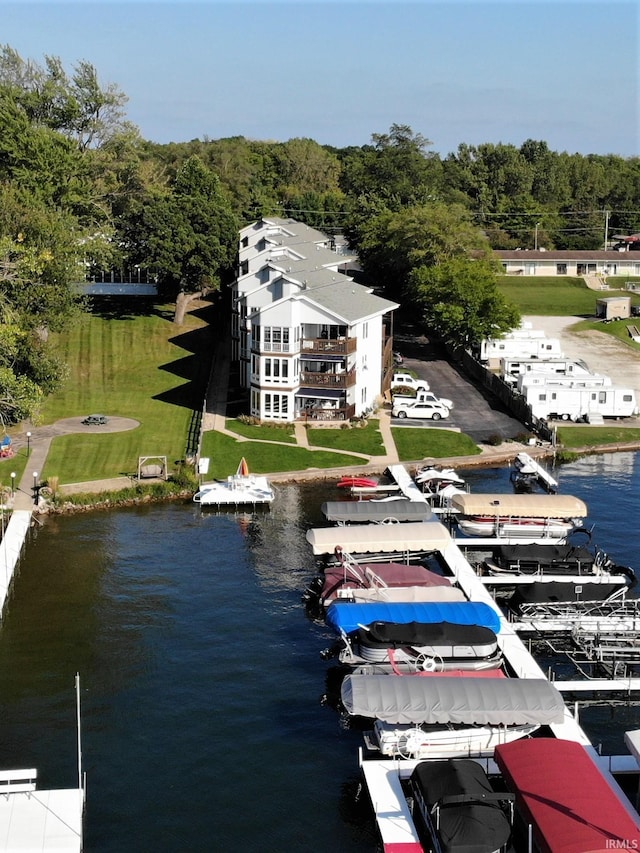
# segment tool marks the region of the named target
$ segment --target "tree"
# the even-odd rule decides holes
[[[385,210],[377,214],[369,209],[358,224],[357,250],[368,280],[383,289],[389,297],[401,299],[405,296],[409,273],[416,267],[438,264],[459,256],[489,257],[491,253],[489,243],[481,231],[473,222],[470,213],[460,205],[447,205],[437,202],[408,207],[396,212]]]
[[[485,261],[477,261],[459,257],[447,260],[436,266],[418,266],[409,275],[409,286],[414,303],[419,307],[426,332],[437,335],[448,344],[468,348],[480,342],[483,338],[500,336],[519,324],[520,316],[517,308],[506,301],[497,287],[496,271],[492,263]]]
[[[25,62],[9,45],[0,46],[0,84],[10,89],[14,99],[34,126],[43,126],[59,132],[74,140],[81,152],[91,147],[99,147],[116,133],[120,132],[128,125],[124,120],[124,107],[128,97],[114,84],[100,85],[96,67],[85,60],[78,62],[70,79],[58,57],[45,56],[45,68],[30,60]]]
[[[218,178],[196,157],[190,157],[179,170],[173,187],[168,191],[156,189],[140,200],[136,208],[125,218],[122,236],[129,262],[157,270],[162,284],[175,295],[186,294],[219,289],[222,278],[231,272],[237,249],[238,224],[229,203],[221,190]],[[181,322],[182,311],[177,311],[176,322]],[[178,307],[182,308],[185,303],[182,298]]]
[[[381,199],[389,209],[396,211],[406,206],[422,203],[438,196],[441,186],[441,165],[438,155],[426,151],[432,143],[419,133],[414,133],[409,126],[393,124],[388,134],[372,134],[373,146],[366,146],[360,149],[350,149],[343,160],[343,169],[340,181],[341,188],[351,198],[356,209],[360,200]]]

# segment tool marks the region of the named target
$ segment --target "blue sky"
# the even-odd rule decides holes
[[[131,0],[127,2],[37,2],[4,0],[0,5],[0,44],[8,44],[23,57],[41,63],[45,55],[59,56],[69,72],[78,60],[93,62],[103,83],[114,83],[128,95],[127,115],[146,138],[159,142],[233,136],[282,141],[295,137],[310,137],[321,143],[339,147],[368,144],[372,133],[385,133],[392,123],[407,124],[433,142],[433,150],[444,156],[463,143],[503,142],[519,145],[528,138],[547,141],[551,150],[629,156],[639,155],[638,52],[639,2],[574,0],[494,0],[438,0],[367,2],[360,0],[224,2],[175,0],[165,3]]]

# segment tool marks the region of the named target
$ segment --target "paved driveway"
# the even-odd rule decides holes
[[[524,426],[510,415],[498,401],[464,374],[443,355],[442,351],[432,346],[423,338],[418,339],[399,336],[395,347],[405,355],[405,366],[430,383],[431,390],[437,395],[451,399],[454,405],[449,418],[437,421],[414,419],[393,419],[393,426],[440,428],[455,428],[467,434],[477,442],[485,442],[491,435],[499,434],[504,439],[514,438],[525,431]]]

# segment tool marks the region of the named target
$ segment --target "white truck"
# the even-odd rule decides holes
[[[531,407],[532,413],[537,418],[558,420],[588,421],[592,415],[607,418],[616,418],[631,417],[639,413],[634,389],[613,386],[607,386],[587,388],[581,387],[565,387],[547,384],[548,385],[525,385],[522,390],[523,397]]]
[[[445,398],[439,398],[434,393],[429,390],[429,383],[425,380],[416,378],[407,373],[400,373],[396,372],[393,376],[391,384],[392,402],[393,406],[412,403],[428,403],[441,404],[449,409],[453,409],[453,401]],[[416,395],[407,395],[395,394],[393,391],[394,387],[399,388],[403,387],[410,388],[416,391]]]
[[[412,389],[417,392],[422,390],[427,391],[429,390],[429,383],[425,380],[414,377],[410,373],[397,371],[393,373],[390,387],[393,393],[394,387],[407,387]]]

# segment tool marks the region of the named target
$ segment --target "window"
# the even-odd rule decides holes
[[[623,397],[623,401],[629,403],[631,403],[633,399],[632,395],[630,394],[624,394]]]
[[[559,275],[566,275],[567,273],[567,264],[565,263],[560,263],[556,264],[556,274]]]
[[[243,276],[248,274],[249,268],[249,264],[247,260],[246,260],[241,263],[240,268],[240,275]]]
[[[276,419],[281,417],[285,417],[288,413],[288,396],[285,395],[266,393],[264,396],[264,416],[267,418],[271,418]]]
[[[241,246],[244,248],[248,247],[248,236],[246,236],[242,238],[241,242]]]
[[[267,358],[264,361],[264,380],[268,382],[285,382],[288,380],[289,372],[289,359]]]

